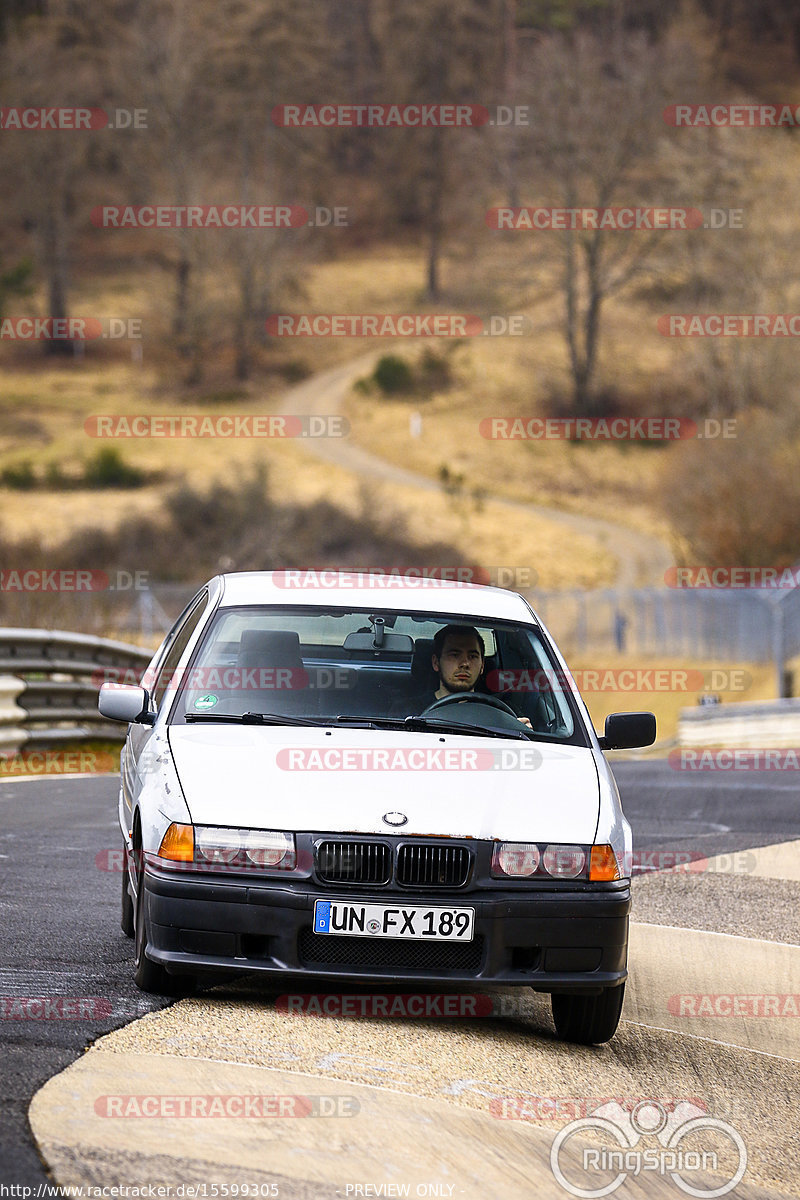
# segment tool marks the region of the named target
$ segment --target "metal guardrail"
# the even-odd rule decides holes
[[[98,738],[122,741],[127,727],[106,721],[97,710],[99,688],[104,676],[127,678],[130,674],[141,675],[153,655],[151,650],[121,642],[73,632],[15,628],[2,628],[0,632],[0,753],[14,753],[25,745]]]
[[[784,699],[772,701],[710,705],[681,711],[678,728],[678,745],[685,747],[762,748],[800,748],[800,699]]]

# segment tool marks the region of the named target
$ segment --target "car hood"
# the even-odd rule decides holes
[[[594,841],[599,811],[598,772],[590,748],[470,736],[400,731],[271,727],[205,724],[169,727],[169,743],[193,823],[297,831],[468,837],[489,840],[544,841],[588,844]],[[400,828],[382,819],[391,812],[406,816]]]

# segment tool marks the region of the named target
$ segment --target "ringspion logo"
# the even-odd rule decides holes
[[[629,1112],[615,1101],[600,1106],[588,1115],[571,1122],[556,1135],[551,1147],[550,1166],[557,1181],[572,1197],[589,1198],[611,1195],[632,1175],[646,1181],[654,1176],[669,1177],[684,1192],[701,1200],[719,1197],[732,1191],[743,1177],[748,1162],[746,1146],[737,1130],[728,1123],[708,1115],[705,1109],[688,1101],[681,1102],[670,1111],[657,1100],[643,1100]],[[722,1185],[702,1186],[710,1173],[725,1180]],[[642,1138],[656,1139],[649,1142],[639,1145]],[[586,1186],[575,1182],[577,1176]]]

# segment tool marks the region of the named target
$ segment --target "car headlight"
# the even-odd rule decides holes
[[[539,867],[541,856],[538,846],[534,844],[520,843],[500,843],[495,847],[492,864],[492,876],[527,877],[533,875]]]
[[[494,847],[491,868],[492,878],[525,878],[603,881],[617,880],[621,877],[615,853],[610,845],[588,846],[557,844],[540,845],[528,843],[497,842]]]
[[[543,856],[543,865],[546,872],[554,878],[576,879],[585,871],[587,856],[583,847],[567,845],[548,845]]]
[[[260,870],[293,871],[298,866],[294,833],[235,828],[177,825],[173,823],[166,832],[159,849],[159,858],[192,865],[196,868],[206,870]]]

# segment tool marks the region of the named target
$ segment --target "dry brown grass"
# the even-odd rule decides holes
[[[748,703],[752,701],[774,699],[775,693],[774,669],[769,664],[738,662],[725,663],[702,660],[691,661],[664,656],[585,652],[569,656],[568,660],[580,688],[581,678],[576,672],[593,669],[610,672],[625,668],[643,671],[653,668],[671,672],[744,672],[740,675],[732,674],[727,677],[735,681],[744,680],[747,690],[730,689],[716,691],[724,703]],[[650,711],[656,714],[658,743],[676,738],[681,709],[696,707],[701,692],[679,690],[679,675],[662,676],[663,684],[672,684],[677,690],[612,691],[586,690],[582,694],[596,729],[601,733],[607,714],[622,711]]]

